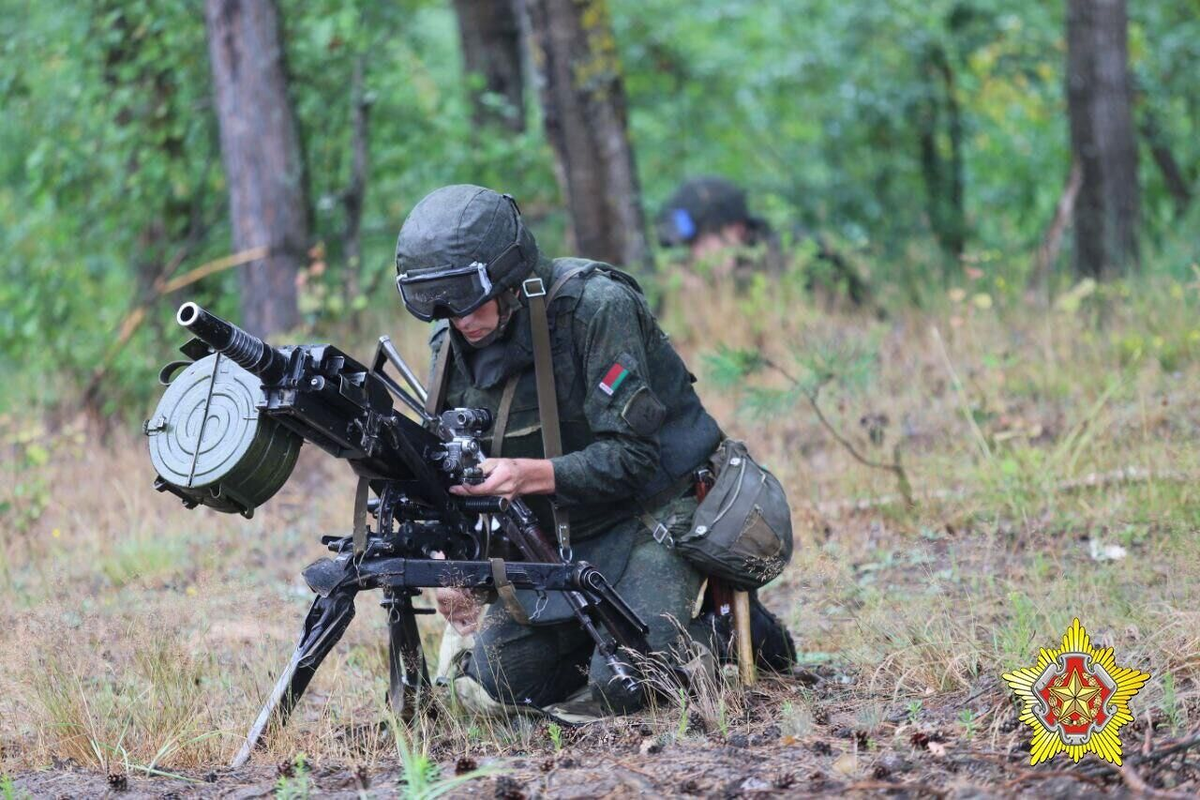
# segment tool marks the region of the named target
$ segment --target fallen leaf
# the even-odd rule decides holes
[[[852,776],[858,771],[858,762],[857,757],[850,753],[844,753],[835,760],[832,765],[832,769],[840,774],[847,776]]]

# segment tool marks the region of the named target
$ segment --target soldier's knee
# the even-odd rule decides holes
[[[615,714],[628,714],[641,710],[645,703],[645,689],[642,681],[617,677],[611,665],[598,653],[594,653],[589,670],[589,678],[593,700],[606,711]]]
[[[530,639],[490,646],[478,640],[465,670],[492,698],[501,703],[524,706],[532,704],[539,707],[560,701],[583,684],[585,679],[576,662],[557,653],[543,642]]]
[[[605,710],[615,714],[630,714],[641,710],[645,704],[645,695],[640,680],[636,685],[631,686],[622,681],[613,679],[610,674],[598,680],[593,679],[591,690],[594,701],[602,706]]]
[[[464,672],[472,679],[495,701],[505,703],[513,703],[515,697],[519,697],[521,687],[513,687],[508,680],[501,655],[496,648],[487,647],[481,642],[477,641],[464,667]]]

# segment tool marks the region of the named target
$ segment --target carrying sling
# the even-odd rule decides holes
[[[566,283],[573,278],[592,269],[591,264],[569,269],[556,279],[547,292],[541,278],[535,277],[524,280],[521,289],[529,304],[535,378],[544,457],[550,459],[562,455],[561,432],[553,368],[547,309]],[[442,347],[435,362],[433,380],[427,398],[426,411],[433,416],[441,412],[447,390],[451,345],[448,340]],[[503,442],[520,373],[510,376],[503,390],[493,429],[491,457],[500,457],[503,451]],[[567,561],[572,560],[569,517],[567,511],[551,504],[560,556]]]

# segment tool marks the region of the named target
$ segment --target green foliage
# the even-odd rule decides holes
[[[393,735],[397,756],[403,768],[400,791],[400,795],[407,800],[433,800],[456,790],[473,780],[506,772],[503,768],[494,765],[484,766],[453,777],[443,777],[440,766],[430,756],[427,743],[423,740],[418,744],[419,730],[411,730],[386,708],[382,710],[388,721],[388,726]]]
[[[611,0],[612,17],[629,98],[630,126],[647,210],[651,216],[680,181],[697,173],[722,173],[749,188],[752,209],[771,220],[785,247],[817,273],[824,267],[805,232],[816,232],[869,269],[878,294],[926,302],[930,285],[957,280],[936,231],[960,224],[965,240],[963,264],[1007,283],[988,295],[1017,297],[1068,170],[1062,3],[955,0],[768,4],[742,0]],[[0,368],[12,377],[0,391],[0,408],[73,404],[97,367],[106,366],[102,409],[138,419],[155,391],[153,374],[177,341],[170,315],[180,296],[157,298],[153,282],[229,253],[228,203],[212,101],[207,48],[201,4],[146,0],[0,1],[0,249]],[[305,274],[302,302],[307,324],[319,328],[374,307],[395,309],[388,285],[393,239],[406,212],[425,192],[445,183],[468,181],[496,186],[517,195],[547,254],[563,255],[566,220],[532,85],[526,131],[518,135],[475,126],[452,5],[444,0],[404,0],[382,4],[359,0],[279,0],[292,97],[307,159],[315,266]],[[1139,126],[1153,123],[1196,193],[1200,108],[1200,21],[1187,1],[1131,5],[1130,44]],[[1140,167],[1147,266],[1178,281],[1193,280],[1200,201],[1182,216],[1144,140]],[[364,101],[369,105],[369,171],[361,231],[362,263],[349,263],[345,238],[353,142],[351,78],[362,67]],[[237,274],[230,270],[190,286],[186,294],[227,315],[237,314]],[[1128,357],[1152,353],[1167,370],[1194,357],[1195,344],[1161,333],[1163,344],[1129,342]],[[956,157],[961,156],[964,218],[959,222],[944,208]],[[148,315],[126,347],[113,344],[120,324],[142,303]],[[952,105],[962,116],[957,135],[946,122]],[[929,129],[932,156],[923,156],[921,132]]]
[[[280,775],[275,787],[275,800],[307,800],[313,789],[309,775],[309,770],[304,753],[297,753],[291,765],[290,775]]]
[[[555,722],[551,722],[547,728],[547,733],[556,752],[560,752],[563,747],[563,731],[561,726]]]
[[[124,540],[117,544],[111,553],[104,556],[99,560],[99,571],[117,588],[139,580],[147,581],[167,578],[180,570],[186,562],[186,549],[182,540],[158,538],[153,539],[137,538]]]
[[[13,779],[10,775],[4,774],[0,774],[0,800],[23,800],[24,798],[29,797],[28,793],[17,789]]]
[[[1167,719],[1173,736],[1178,736],[1185,726],[1186,722],[1186,716],[1180,704],[1176,691],[1174,674],[1169,672],[1163,676],[1163,695],[1162,710]]]
[[[878,356],[876,347],[869,341],[839,338],[808,340],[805,348],[794,353],[792,364],[780,365],[768,359],[759,351],[718,346],[716,351],[705,356],[708,375],[721,388],[738,388],[745,391],[747,409],[764,416],[790,410],[805,397],[815,398],[824,385],[835,382],[841,389],[851,392],[859,391],[868,384],[876,370]],[[773,371],[788,380],[784,387],[769,386],[750,380],[766,371]]]
[[[963,708],[958,715],[958,720],[963,729],[964,737],[969,741],[973,739],[977,728],[976,712],[969,708]]]

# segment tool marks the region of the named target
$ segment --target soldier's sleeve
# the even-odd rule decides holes
[[[653,393],[646,377],[645,337],[650,329],[649,312],[641,298],[625,287],[603,280],[596,301],[584,320],[577,317],[576,342],[582,362],[585,391],[584,413],[596,440],[586,448],[553,459],[557,501],[563,506],[629,499],[654,476],[660,458],[657,433],[665,415],[665,407]]]

